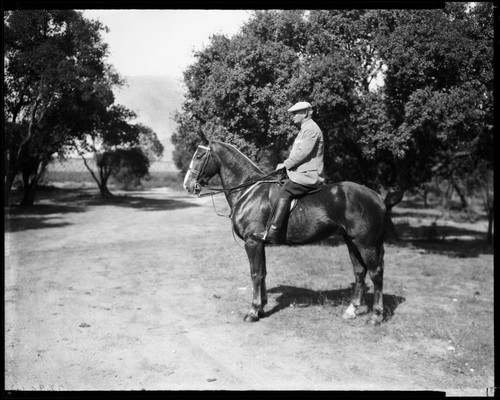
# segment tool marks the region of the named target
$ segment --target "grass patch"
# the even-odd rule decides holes
[[[368,316],[361,316],[351,321],[343,321],[342,315],[350,301],[354,279],[352,267],[346,246],[309,245],[292,247],[267,247],[267,285],[269,300],[266,310],[265,324],[269,326],[270,334],[285,327],[314,348],[330,348],[332,343],[340,343],[355,354],[371,354],[371,360],[382,358],[411,376],[417,374],[428,387],[453,388],[487,387],[493,385],[494,362],[493,357],[493,265],[491,255],[469,258],[457,258],[446,251],[428,251],[419,247],[386,245],[384,296],[386,321],[379,327],[367,326]],[[200,256],[200,262],[204,262],[203,275],[223,298],[223,312],[245,311],[251,304],[252,288],[245,250],[221,245]],[[367,275],[369,291],[365,296],[366,302],[370,307],[373,300],[373,285]],[[369,365],[352,364],[362,371]]]

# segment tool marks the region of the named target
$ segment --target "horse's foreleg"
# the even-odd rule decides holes
[[[264,315],[264,310],[263,312],[264,307],[268,302],[268,298],[266,286],[266,282],[265,281],[267,273],[265,260],[265,256],[264,254],[264,259],[262,275],[260,290],[261,288],[261,314],[263,314],[259,316],[263,317]]]
[[[267,294],[265,282],[266,271],[265,248],[263,244],[249,238],[245,243],[245,250],[246,250],[250,265],[250,270],[253,288],[253,293],[252,306],[249,312],[244,316],[244,321],[249,322],[255,322],[264,316],[263,308],[267,301]]]

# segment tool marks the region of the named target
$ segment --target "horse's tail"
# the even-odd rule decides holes
[[[390,218],[389,212],[386,208],[383,221],[382,236],[382,240],[385,241],[389,237],[389,233],[391,228],[391,224],[392,222]]]
[[[404,190],[392,190],[394,191],[389,191],[386,195],[384,201],[384,203],[389,213],[395,205],[399,203],[403,198],[404,194]]]
[[[383,223],[383,234],[382,232],[383,241],[391,240],[398,241],[399,239],[393,222],[391,216],[391,212],[392,206],[388,207],[386,205],[386,208]]]

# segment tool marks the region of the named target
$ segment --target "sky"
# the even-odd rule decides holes
[[[181,78],[184,69],[195,60],[192,56],[193,50],[200,50],[209,43],[209,37],[213,34],[224,34],[229,37],[238,32],[239,28],[250,18],[251,10],[187,10],[183,9],[151,10],[111,10],[83,10],[85,18],[97,19],[109,28],[109,33],[103,33],[103,39],[109,46],[110,54],[109,61],[122,76],[158,76],[167,75]]]

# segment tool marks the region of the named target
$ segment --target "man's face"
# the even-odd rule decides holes
[[[292,118],[294,123],[298,125],[300,125],[306,116],[307,112],[307,110],[299,110],[301,111],[296,111],[292,112]]]

